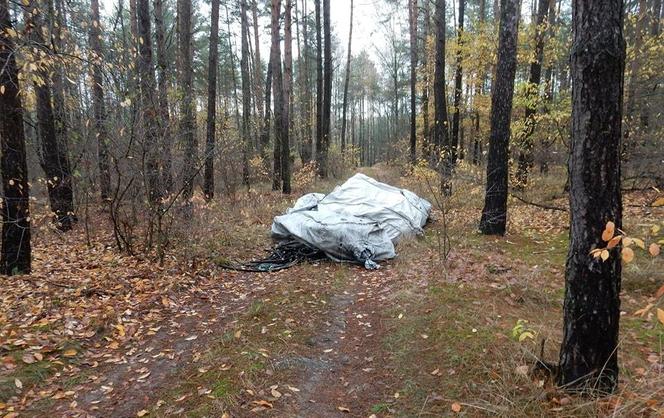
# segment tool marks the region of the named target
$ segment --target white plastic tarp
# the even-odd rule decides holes
[[[394,245],[403,237],[420,234],[429,216],[431,205],[428,201],[407,190],[398,188],[379,182],[372,178],[358,173],[327,195],[316,193],[307,194],[299,198],[286,214],[275,217],[272,226],[272,236],[279,241],[287,241],[296,240],[312,247],[320,249],[330,258],[339,261],[354,261],[362,263],[368,268],[377,268],[376,261],[394,258],[396,254]]]

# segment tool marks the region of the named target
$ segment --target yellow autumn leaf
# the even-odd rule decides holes
[[[603,251],[602,249],[600,256],[603,261],[606,261],[609,257],[609,251],[605,249]]]
[[[144,409],[144,410],[139,411],[136,415],[137,417],[141,417],[145,416],[149,414],[149,411],[148,411]]]
[[[622,240],[623,247],[624,246],[631,246],[634,242],[634,240],[630,237],[624,237]]]
[[[645,244],[643,240],[638,238],[633,238],[634,243],[640,248],[645,250]]]
[[[664,325],[664,310],[663,310],[659,308],[657,310],[657,317],[660,322]]]
[[[624,247],[621,252],[622,258],[624,262],[628,263],[632,261],[634,257],[634,252],[631,248],[627,247]]]
[[[76,356],[77,352],[77,350],[72,348],[70,349],[69,349],[64,352],[63,351],[63,356],[68,357],[72,357]]]
[[[651,233],[654,235],[658,234],[661,229],[661,227],[660,226],[656,224],[657,225],[653,225],[651,229]]]
[[[652,204],[653,207],[659,207],[664,206],[664,196],[662,196],[655,200]]]

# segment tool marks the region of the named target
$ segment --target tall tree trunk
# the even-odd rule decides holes
[[[520,0],[502,0],[501,11],[498,54],[495,79],[492,94],[491,125],[487,171],[487,179],[484,206],[480,223],[480,232],[486,235],[504,235],[506,229],[507,213],[509,140],[515,75],[519,14],[520,16]]]
[[[215,189],[214,169],[216,122],[216,96],[218,57],[219,17],[219,0],[211,0],[211,22],[209,42],[208,71],[207,123],[206,128],[205,168],[204,173],[204,195],[207,200],[213,200]]]
[[[348,90],[349,89],[351,61],[352,54],[351,53],[353,26],[353,17],[354,5],[353,0],[351,0],[350,7],[350,24],[347,55],[345,80],[344,85],[342,117],[341,146],[341,152],[344,156],[346,145],[346,133]]]
[[[418,7],[418,0],[409,0],[409,20],[410,42],[410,115],[410,160],[411,164],[415,164],[417,157],[416,148],[417,144],[416,117],[417,108],[416,107],[417,81],[417,64],[418,60],[417,47],[417,35]]]
[[[241,0],[241,49],[242,53],[240,62],[241,70],[242,100],[242,126],[241,128],[243,140],[242,146],[243,170],[242,176],[244,185],[249,187],[249,160],[248,156],[251,149],[251,94],[250,89],[251,77],[249,67],[249,47],[248,28],[247,5],[246,0]]]
[[[462,80],[463,76],[462,61],[463,56],[462,52],[463,40],[465,5],[465,0],[459,0],[457,35],[456,67],[455,76],[454,103],[452,125],[452,165],[456,165],[457,156],[463,160],[463,147],[459,147],[460,114],[460,110],[462,95]]]
[[[271,40],[272,40],[270,61],[272,66],[273,87],[274,113],[274,125],[273,164],[273,180],[272,189],[276,191],[281,189],[282,183],[282,161],[281,144],[284,134],[284,113],[284,94],[280,42],[280,24],[281,0],[271,0]]]
[[[94,124],[94,130],[97,140],[97,147],[100,193],[101,200],[105,202],[110,198],[111,188],[111,180],[108,136],[106,124],[106,114],[104,94],[102,66],[105,59],[102,43],[99,8],[99,0],[91,0],[91,18],[92,22],[89,28],[90,61],[92,64],[90,67],[92,82],[92,97]]]
[[[304,165],[312,160],[312,149],[313,145],[312,140],[311,109],[311,103],[310,74],[309,68],[310,63],[309,46],[309,32],[307,22],[307,0],[302,0],[302,15],[300,19],[303,39],[303,45],[302,50],[298,55],[299,64],[298,69],[300,84],[302,123],[301,125],[302,134],[300,154]]]
[[[2,223],[2,238],[0,258],[0,274],[9,275],[31,273],[31,237],[29,203],[29,190],[22,105],[20,97],[20,87],[16,60],[14,39],[8,35],[13,29],[7,0],[0,0],[0,69],[0,88],[2,92],[0,96],[0,167],[4,196],[3,203],[0,207]]]
[[[422,134],[423,138],[423,150],[425,158],[430,159],[431,153],[430,123],[429,118],[429,92],[430,88],[428,58],[428,41],[430,34],[430,1],[427,0],[423,2],[422,8],[424,8],[423,27],[423,41],[421,58],[422,76],[422,96],[421,100],[422,104],[423,122],[423,130]]]
[[[254,29],[254,40],[255,60],[254,64],[255,76],[255,98],[258,110],[258,118],[264,118],[265,115],[264,110],[264,103],[262,100],[264,96],[262,84],[263,82],[263,72],[260,51],[259,23],[258,20],[258,0],[252,0],[252,17]]]
[[[613,392],[618,382],[618,355],[617,351],[620,311],[621,263],[618,246],[606,261],[588,255],[592,249],[606,246],[601,237],[608,221],[614,222],[616,232],[621,228],[622,212],[620,152],[625,54],[623,34],[623,0],[573,0],[573,47],[571,53],[571,65],[573,77],[572,100],[572,131],[569,164],[570,194],[570,244],[567,258],[564,312],[564,332],[560,355],[559,383],[571,390],[586,390],[600,394]]]
[[[165,34],[163,4],[163,0],[154,0],[153,6],[154,10],[155,32],[157,63],[158,80],[159,124],[160,125],[159,134],[161,138],[162,149],[161,160],[161,179],[163,191],[167,193],[173,192],[172,159],[172,142],[171,121],[169,107],[168,95],[169,77]]]
[[[330,10],[330,0],[323,0],[324,36],[324,80],[323,103],[322,126],[323,124],[320,174],[322,178],[328,178],[328,154],[331,131],[331,117],[332,83],[333,76],[332,59],[331,27]]]
[[[183,150],[184,157],[182,175],[183,188],[182,197],[187,203],[193,196],[193,189],[196,172],[196,166],[198,158],[198,149],[195,128],[194,103],[193,96],[192,29],[192,0],[177,0],[177,21],[179,40],[179,52],[178,56],[179,64],[179,91],[182,99],[180,104],[181,112],[179,127],[180,137],[184,145]]]
[[[451,174],[451,167],[449,167],[449,139],[448,124],[447,103],[445,87],[445,0],[436,0],[434,17],[436,26],[436,43],[434,77],[434,86],[433,84],[435,106],[434,135],[434,156],[436,164],[442,162],[441,169],[442,178],[441,189],[445,194],[451,194],[451,188],[448,181]],[[444,154],[441,161],[441,152]]]
[[[291,194],[290,154],[290,111],[291,107],[293,78],[292,73],[292,0],[286,0],[285,7],[284,30],[284,66],[283,89],[283,108],[282,115],[283,119],[282,123],[281,154],[282,176],[282,192],[285,194]]]
[[[518,140],[519,151],[516,175],[517,185],[521,188],[525,187],[528,182],[528,175],[534,165],[533,150],[534,144],[532,138],[536,125],[537,99],[539,96],[539,88],[541,79],[542,63],[544,56],[544,49],[545,21],[549,7],[549,0],[539,0],[536,20],[535,43],[535,50],[530,65],[530,72],[526,94],[526,103],[524,126],[523,130],[519,133]]]
[[[481,150],[482,146],[482,133],[480,127],[480,114],[479,101],[475,99],[474,101],[475,105],[474,116],[474,129],[473,150],[472,163],[475,165],[479,165],[481,160],[482,154]],[[482,66],[479,70],[475,87],[475,98],[485,93],[484,92],[486,77],[486,67]],[[485,23],[486,19],[486,0],[480,0],[479,9],[479,31],[486,32],[486,27]]]
[[[159,145],[158,139],[157,106],[155,87],[155,78],[152,61],[151,23],[149,5],[149,0],[138,0],[138,11],[139,50],[138,71],[140,86],[140,109],[143,126],[143,151],[145,155],[145,170],[147,181],[147,188],[149,201],[157,205],[162,195],[160,188],[160,174],[158,161]]]
[[[42,67],[36,71],[43,83],[34,85],[36,96],[37,115],[41,148],[41,163],[46,175],[48,193],[51,210],[54,214],[57,227],[64,232],[70,230],[75,220],[73,198],[73,187],[67,147],[67,138],[58,139],[56,130],[55,117],[52,103],[50,70]],[[41,31],[42,27],[41,14],[37,2],[33,0],[27,8],[25,17],[26,29],[32,42],[39,48],[47,48]]]
[[[318,167],[318,171],[322,176],[323,164],[323,115],[323,89],[324,85],[323,76],[323,48],[322,33],[321,10],[321,0],[315,0],[316,38],[316,139],[315,144],[316,160]]]

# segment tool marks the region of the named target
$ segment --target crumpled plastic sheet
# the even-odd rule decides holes
[[[328,258],[338,261],[347,261],[360,263],[369,269],[379,268],[376,262],[396,257],[395,245],[402,238],[421,234],[431,211],[431,204],[426,200],[407,190],[387,185],[359,172],[329,194],[312,193],[301,196],[285,214],[274,218],[272,226],[272,237],[281,242],[295,240],[324,252]]]

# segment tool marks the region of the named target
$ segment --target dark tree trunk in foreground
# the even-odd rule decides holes
[[[330,0],[323,0],[323,21],[324,43],[324,69],[322,118],[322,129],[321,148],[319,152],[320,158],[320,162],[319,173],[322,178],[328,178],[328,155],[331,130],[331,110],[332,88],[332,56],[331,33],[330,10]]]
[[[435,107],[434,130],[434,158],[437,163],[441,163],[441,169],[442,179],[441,188],[445,194],[449,194],[451,190],[449,184],[449,178],[451,174],[451,169],[448,158],[450,153],[448,124],[447,105],[445,86],[445,0],[436,0],[435,10],[436,40],[434,78],[434,86],[433,84]],[[441,152],[444,154],[441,159]]]
[[[149,0],[138,0],[138,28],[140,36],[138,70],[140,86],[141,111],[143,126],[143,148],[146,156],[145,163],[145,173],[147,181],[147,189],[150,202],[157,204],[161,198],[162,194],[160,188],[160,175],[158,159],[159,151],[158,126],[157,119],[158,115],[155,86],[155,77],[152,62],[151,21],[149,6]]]
[[[169,76],[168,69],[163,9],[163,0],[154,0],[154,9],[155,33],[158,80],[159,126],[160,124],[159,134],[162,146],[161,161],[161,178],[163,192],[170,193],[173,191],[172,160],[172,137],[168,95]]]
[[[409,0],[409,20],[410,42],[410,129],[410,160],[411,164],[415,164],[417,156],[416,151],[417,142],[416,121],[416,114],[417,110],[416,106],[417,68],[418,57],[417,48],[417,32],[418,8],[418,4],[417,0]]]
[[[319,173],[322,168],[323,158],[322,152],[323,132],[322,120],[323,108],[323,52],[321,12],[321,0],[315,0],[315,4],[316,48],[316,129],[315,152]]]
[[[463,75],[462,60],[462,39],[464,27],[465,4],[465,0],[459,0],[457,35],[456,69],[455,76],[454,103],[452,125],[452,165],[456,164],[457,157],[463,160],[463,148],[459,147],[460,115],[460,110],[462,95],[462,79]]]
[[[539,0],[536,23],[535,44],[535,53],[530,65],[530,74],[526,93],[527,101],[527,105],[525,111],[525,118],[523,131],[519,135],[518,139],[519,151],[516,175],[517,182],[519,187],[525,187],[528,182],[528,175],[534,165],[533,150],[534,145],[532,139],[536,124],[535,117],[537,109],[537,98],[539,95],[539,87],[541,79],[542,65],[544,54],[544,39],[545,31],[544,22],[549,10],[549,0]]]
[[[348,44],[346,67],[345,72],[344,91],[343,95],[342,114],[341,148],[342,155],[344,154],[346,146],[347,111],[348,92],[350,79],[351,57],[352,36],[353,30],[353,13],[354,7],[353,0],[351,0],[350,9],[350,24]]]
[[[284,126],[283,121],[284,99],[282,70],[280,40],[280,22],[281,0],[271,0],[271,38],[272,42],[270,59],[272,67],[274,111],[274,129],[273,160],[273,177],[272,190],[281,190],[282,180],[281,142],[283,138],[283,132]]]
[[[520,0],[503,0],[501,10],[498,55],[496,68],[495,81],[492,93],[492,102],[490,128],[490,136],[485,197],[485,201],[479,228],[482,233],[488,235],[504,235],[506,230],[508,186],[508,154],[510,131],[510,124],[516,67],[516,61],[518,26],[520,10]]]
[[[67,141],[65,137],[58,139],[56,130],[55,117],[52,101],[51,83],[49,69],[42,66],[37,72],[42,80],[42,84],[34,84],[36,100],[37,116],[41,146],[41,163],[46,175],[47,186],[51,210],[54,214],[56,223],[59,229],[63,231],[70,230],[75,219],[73,200],[73,184],[68,156]],[[26,9],[26,30],[36,49],[47,48],[42,35],[42,23],[39,9],[33,1]]]
[[[179,84],[181,116],[179,124],[180,139],[183,144],[183,151],[184,157],[182,173],[183,190],[182,196],[185,201],[189,201],[193,196],[193,187],[196,174],[197,150],[197,144],[195,126],[193,91],[192,34],[192,0],[177,0],[177,18],[179,41],[178,59],[179,63]]]
[[[249,54],[248,21],[246,0],[241,0],[241,62],[240,60],[241,72],[242,106],[242,116],[241,129],[243,142],[242,147],[243,171],[242,176],[243,184],[249,188],[250,179],[249,178],[249,153],[251,149],[251,131],[250,127],[251,113],[251,93],[250,89],[251,77],[249,67]]]
[[[20,89],[15,54],[14,40],[7,33],[13,30],[7,0],[0,0],[0,88],[2,92],[0,96],[0,152],[1,156],[0,167],[4,195],[3,203],[0,207],[2,223],[2,241],[0,259],[0,274],[8,275],[31,273],[31,238],[29,204],[29,190],[23,119],[23,110],[19,94]]]
[[[204,184],[203,190],[206,199],[211,201],[214,197],[215,182],[214,179],[214,167],[216,124],[216,91],[217,79],[219,24],[219,0],[211,0],[211,21],[209,43],[208,72],[207,122],[206,129]]]
[[[282,126],[281,151],[282,173],[282,192],[285,194],[291,194],[290,153],[290,117],[292,87],[293,83],[292,70],[292,0],[286,0],[285,6],[284,25],[284,62],[283,95]]]
[[[106,124],[106,113],[104,95],[102,66],[104,61],[104,53],[102,45],[99,6],[99,0],[91,0],[91,18],[92,22],[89,32],[89,43],[92,54],[90,55],[92,84],[91,88],[94,123],[94,129],[97,139],[98,166],[99,174],[100,196],[102,201],[106,201],[110,198],[111,188],[110,160],[109,153],[108,134]]]
[[[615,223],[616,231],[621,228],[622,214],[620,154],[625,48],[623,37],[623,2],[619,0],[574,0],[573,5],[573,48],[571,54],[571,69],[573,77],[571,154],[569,160],[570,200],[570,243],[566,268],[566,286],[564,308],[564,333],[560,356],[559,383],[573,390],[587,390],[597,393],[609,393],[615,390],[618,380],[617,350],[620,312],[621,262],[618,250],[614,250],[606,262],[588,255],[592,249],[605,245],[601,237],[608,220]]]

